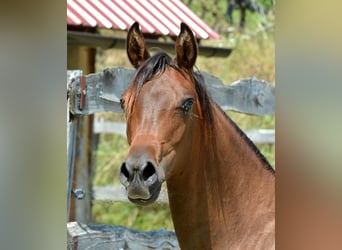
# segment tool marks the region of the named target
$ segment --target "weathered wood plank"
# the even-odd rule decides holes
[[[74,103],[72,103],[70,108],[74,114],[78,114],[83,115],[92,114],[98,112],[103,112],[110,111],[119,113],[122,112],[120,105],[120,98],[122,93],[126,90],[129,85],[132,78],[133,78],[134,70],[123,68],[119,68],[107,69],[98,73],[86,75],[86,80],[87,87],[86,92],[86,100],[84,109],[81,111],[79,107],[80,103],[80,98],[81,94],[80,81],[76,81],[76,83],[73,87],[76,89],[71,93],[75,93]]]
[[[247,79],[238,80],[234,82],[230,85],[224,85],[222,81],[216,77],[206,72],[202,72],[209,93],[215,102],[224,110],[231,110],[243,113],[258,115],[273,114],[275,113],[275,88],[265,81],[259,80],[254,77]]]
[[[115,122],[105,121],[101,118],[98,118],[94,119],[94,133],[100,134],[103,133],[113,133],[121,135],[125,137],[126,137],[126,123],[120,122]]]
[[[104,121],[103,119],[99,118],[95,119],[94,120],[94,133],[113,133],[121,135],[126,137],[126,123],[116,122]],[[273,144],[275,141],[275,130],[271,129],[255,129],[251,130],[248,130],[244,131],[246,134],[254,143],[259,144]]]
[[[99,201],[110,202],[130,202],[127,197],[127,192],[124,187],[123,185],[108,185],[106,186],[95,186],[94,185],[92,194],[93,200]],[[168,196],[167,192],[166,187],[163,186],[160,193],[158,199],[155,201],[158,203],[168,203]]]
[[[230,85],[224,85],[222,81],[214,76],[205,72],[201,72],[204,78],[209,93],[216,102],[225,110],[232,110],[240,112],[258,115],[274,114],[275,92],[275,88],[266,82],[253,78],[237,81]],[[69,92],[74,94],[73,102],[70,108],[73,113],[83,115],[109,111],[116,112],[122,112],[120,106],[120,96],[129,85],[133,77],[135,70],[117,67],[119,68],[106,69],[102,72],[86,75],[86,82],[87,86],[86,93],[86,101],[84,109],[79,108],[81,92],[79,81],[75,81],[74,90]]]
[[[273,129],[254,129],[250,130],[244,131],[246,134],[254,143],[259,144],[274,144],[275,142],[275,130]]]
[[[91,225],[81,224],[77,222],[69,222],[67,225],[67,249],[72,250],[96,249],[107,250],[117,249],[118,250],[146,250],[165,249],[176,250],[180,249],[175,233],[172,231],[163,230],[144,232],[119,226],[97,225]]]

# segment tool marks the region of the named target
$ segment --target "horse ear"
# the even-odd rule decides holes
[[[150,55],[146,48],[145,43],[145,41],[142,33],[140,30],[139,23],[135,22],[130,28],[127,35],[127,41],[126,48],[128,57],[132,65],[136,68],[138,68],[144,61],[150,57]]]
[[[192,69],[196,61],[197,55],[198,46],[192,31],[185,23],[181,23],[180,29],[181,27],[180,33],[177,38],[175,47],[176,53],[176,58],[178,66],[183,67],[187,69]]]

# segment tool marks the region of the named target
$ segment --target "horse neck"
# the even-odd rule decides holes
[[[192,249],[224,249],[228,246],[245,248],[253,239],[254,230],[264,230],[257,227],[264,227],[266,222],[274,219],[274,174],[267,169],[264,162],[259,158],[234,126],[217,107],[214,107],[215,131],[214,135],[217,151],[215,156],[202,140],[203,137],[199,131],[200,127],[196,125],[192,141],[193,145],[201,145],[201,148],[193,146],[189,157],[174,167],[178,169],[179,174],[174,176],[167,181],[171,211],[177,236],[182,247]],[[233,245],[237,242],[244,245]],[[271,221],[270,227],[274,226]],[[254,245],[259,243],[253,241]],[[254,241],[260,241],[260,238]]]

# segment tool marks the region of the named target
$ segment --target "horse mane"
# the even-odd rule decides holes
[[[204,80],[203,76],[201,75],[200,70],[194,73],[195,77],[196,87],[197,94],[199,95],[200,102],[206,104],[202,106],[202,111],[207,114],[208,121],[212,121],[212,112],[211,103],[215,104],[224,116],[235,129],[241,137],[248,145],[262,162],[264,167],[269,171],[274,174],[276,172],[273,168],[269,163],[265,157],[256,146],[250,139],[238,126],[218,105],[212,98],[210,98],[205,87]],[[210,133],[211,129],[213,129],[214,124],[209,124],[207,132]],[[214,157],[218,157],[215,154],[215,148],[211,149]],[[215,136],[211,136],[212,139],[215,139]],[[210,143],[206,145],[211,145]]]
[[[207,104],[202,108],[208,108],[211,110],[203,110],[206,114],[207,112],[207,117],[210,121],[214,120],[212,118],[212,108],[210,107],[211,103],[214,103],[218,108],[224,116],[235,129],[239,134],[241,137],[248,145],[262,162],[268,171],[275,173],[275,171],[264,156],[256,146],[250,139],[237,125],[218,105],[213,99],[209,97],[206,90],[203,77],[200,72],[201,71],[196,71],[195,74],[196,88],[198,87],[200,89],[196,89],[198,94],[202,95],[201,102],[203,102]],[[210,126],[213,127],[212,123]]]
[[[257,156],[263,163],[263,166],[269,171],[274,174],[275,172],[274,168],[272,167],[265,157],[251,140],[238,126],[220,107],[221,112],[223,113],[226,118],[244,140],[254,152]]]
[[[142,66],[138,68],[133,79],[133,83],[135,84],[135,88],[137,91],[137,95],[144,83],[153,78],[160,76],[165,70],[167,65],[168,66],[175,68],[175,65],[172,63],[172,59],[169,55],[162,51],[163,52],[159,52],[146,60],[142,65]]]

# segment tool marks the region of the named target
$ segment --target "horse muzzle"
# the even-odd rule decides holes
[[[158,198],[161,188],[162,181],[159,180],[156,169],[155,165],[151,161],[147,161],[142,164],[136,164],[136,161],[132,161],[129,157],[127,161],[123,162],[121,166],[120,173],[120,180],[127,190],[128,198],[131,202],[141,205],[148,205],[154,202]]]

